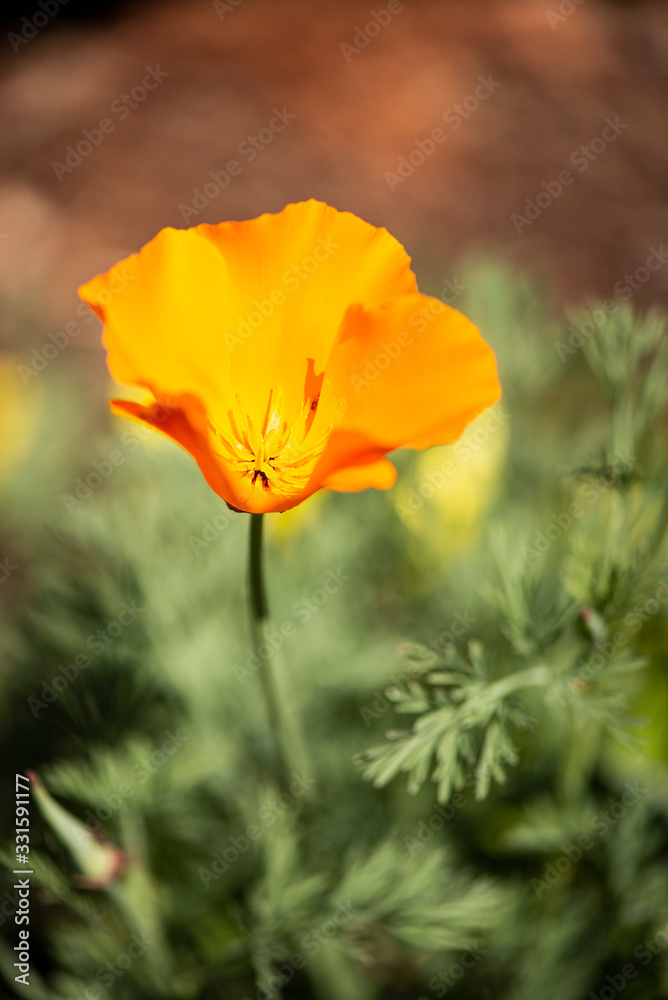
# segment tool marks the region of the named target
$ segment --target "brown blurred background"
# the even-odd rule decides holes
[[[668,217],[668,7],[663,2],[615,3],[596,0],[391,0],[349,0],[316,3],[305,0],[198,0],[101,6],[40,0],[6,8],[0,41],[0,102],[4,121],[0,149],[0,291],[3,303],[0,346],[24,352],[77,315],[76,285],[150,239],[161,226],[247,218],[314,195],[390,229],[414,256],[419,278],[435,283],[456,277],[457,260],[471,253],[489,253],[541,272],[559,297],[569,302],[593,294],[609,298],[615,283],[639,267],[666,236]],[[511,220],[566,168],[575,179],[521,234]],[[440,126],[448,137],[405,179],[391,186],[386,177]],[[668,267],[662,266],[635,292],[634,303],[668,302]],[[570,158],[602,135],[607,117],[628,125],[581,169]],[[68,154],[106,119],[114,125],[80,162]],[[456,103],[472,108],[479,77],[494,81],[494,90],[465,118],[457,116]],[[223,190],[210,179],[233,159],[241,168]],[[90,323],[75,347],[97,349],[99,331]],[[164,78],[141,98],[147,67]],[[278,132],[275,109],[295,116]],[[194,198],[209,183],[205,206]]]

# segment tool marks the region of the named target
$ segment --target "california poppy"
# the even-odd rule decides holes
[[[211,488],[233,508],[258,513],[291,509],[321,488],[345,491],[392,487],[397,473],[385,456],[399,447],[423,448],[454,441],[473,417],[501,396],[494,355],[474,325],[459,312],[419,292],[408,255],[396,238],[348,213],[311,199],[249,221],[205,224],[184,230],[165,228],[141,250],[82,286],[78,292],[102,320],[109,367],[114,380],[147,390],[144,404],[115,399],[112,410],[153,426],[178,442],[194,457]]]

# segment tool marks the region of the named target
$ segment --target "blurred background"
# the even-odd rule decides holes
[[[336,0],[199,0],[161,3],[7,2],[0,17],[0,752],[1,862],[12,866],[14,774],[37,770],[45,789],[33,790],[32,999],[210,1000],[427,1000],[452,994],[472,1000],[595,1000],[668,998],[667,482],[665,308],[668,304],[668,6],[662,2],[579,0]],[[177,447],[108,414],[109,385],[97,322],[77,300],[76,286],[146,243],[160,228],[248,218],[314,196],[391,231],[412,255],[420,287],[471,315],[498,353],[505,398],[455,448],[395,456],[400,481],[392,492],[319,496],[269,524],[270,587],[276,619],[297,629],[287,648],[322,804],[299,828],[281,807],[251,848],[232,847],[278,794],[271,777],[272,746],[250,659],[243,588],[247,518],[231,514]],[[472,711],[448,752],[461,793],[434,784],[411,772],[411,795],[384,733],[435,716],[445,694],[425,674],[437,664]],[[12,970],[16,900],[9,877],[0,900],[0,997],[25,995]],[[309,950],[325,925],[352,899],[334,945]],[[581,313],[594,299],[628,303],[605,322]],[[292,956],[308,952],[307,964],[260,992]],[[329,572],[344,581],[321,610],[316,602]],[[142,611],[117,634],[120,609],[135,602]],[[153,944],[121,967],[136,936]],[[629,640],[602,654],[618,629]],[[586,510],[564,529],[574,500]],[[499,679],[506,685],[497,703],[488,693]],[[83,652],[90,665],[63,673]],[[592,844],[573,861],[582,835]]]
[[[255,0],[104,4],[52,0],[53,15],[30,3],[4,5],[0,60],[0,102],[3,120],[0,159],[2,346],[26,353],[32,343],[17,315],[31,309],[40,320],[32,339],[74,317],[76,285],[150,239],[160,227],[247,218],[313,196],[388,228],[413,254],[418,270],[433,269],[437,280],[455,279],[451,265],[465,253],[482,250],[543,272],[558,297],[575,300],[592,293],[608,299],[616,282],[636,269],[665,234],[668,211],[668,141],[665,126],[668,97],[668,8],[664,2],[600,2],[596,0],[408,0],[375,32],[372,4],[342,0],[315,6],[306,0]],[[538,218],[518,231],[512,219],[566,168],[576,179]],[[440,126],[448,135],[412,174],[394,185],[386,177]],[[115,127],[78,165],[53,168],[106,116]],[[182,211],[228,162],[237,159],[242,170],[184,221]],[[140,86],[147,68],[159,65],[165,78],[131,106],[113,103]],[[662,269],[638,290],[638,302],[666,300],[668,271]],[[249,143],[274,117],[276,106],[292,116],[282,130]],[[610,116],[625,126],[603,152],[597,143]],[[88,328],[72,350],[97,352],[97,330]],[[495,90],[481,100],[473,100],[480,78],[494,80]],[[570,157],[594,142],[594,151],[573,164]]]

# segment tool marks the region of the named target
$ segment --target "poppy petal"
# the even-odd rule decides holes
[[[423,448],[453,441],[476,414],[500,397],[494,355],[470,321],[438,300],[419,295],[408,255],[390,233],[313,199],[249,221],[202,225],[189,230],[164,229],[138,253],[82,286],[80,294],[102,320],[110,370],[116,380],[146,389],[153,397],[147,405],[115,401],[112,408],[165,433],[193,455],[210,486],[232,506],[255,512],[288,510],[322,487],[340,490],[391,487],[397,474],[384,455],[399,447]]]
[[[410,295],[372,311],[356,305],[349,310],[328,362],[313,433],[317,433],[319,425],[331,424],[334,428],[316,474],[326,479],[335,470],[360,461],[370,462],[399,447],[422,449],[455,441],[474,416],[501,397],[494,354],[473,324],[459,312],[428,296]]]
[[[228,297],[228,283],[219,253],[194,230],[164,229],[138,253],[117,264],[106,274],[94,278],[78,290],[81,298],[91,306],[104,324],[103,342],[108,352],[108,367],[116,382],[147,387],[156,399],[166,402],[189,393],[203,402],[231,395],[230,358],[222,337],[221,305]]]
[[[280,214],[265,214],[252,221],[198,227],[198,231],[216,247],[225,262],[234,296],[227,323],[234,386],[257,424],[263,419],[270,393],[280,384],[287,407],[284,417],[288,422],[295,420],[306,397],[312,399],[350,302],[359,302],[371,307],[417,290],[416,279],[410,268],[410,259],[401,244],[384,229],[375,228],[349,212],[341,212],[319,201],[288,205]]]
[[[335,491],[356,492],[370,488],[382,490],[391,488],[396,483],[397,471],[393,464],[388,459],[382,459],[377,461],[355,466],[348,466],[331,473],[322,483],[322,487]]]
[[[295,419],[308,394],[315,392],[344,316],[351,301],[373,306],[417,289],[406,250],[385,230],[373,227],[354,216],[313,200],[250,221],[198,226],[190,230],[164,229],[139,252],[81,287],[80,296],[92,306],[104,324],[110,372],[118,382],[146,386],[159,401],[190,394],[199,397],[213,423],[223,425],[239,397],[256,423],[262,423],[271,391],[280,384],[288,411],[283,416],[288,422]]]
[[[213,457],[206,438],[194,428],[183,409],[175,407],[168,408],[155,403],[147,405],[125,400],[114,399],[109,402],[113,412],[132,419],[162,433],[180,445],[196,460],[203,475],[209,486],[231,506],[238,507],[244,499]]]
[[[310,485],[288,497],[255,487],[249,479],[228,468],[211,446],[209,437],[197,429],[198,419],[193,421],[191,414],[197,406],[195,401],[184,399],[181,406],[166,407],[156,402],[144,404],[126,400],[112,399],[110,405],[112,411],[119,415],[127,417],[162,433],[183,447],[196,461],[208,485],[233,509],[257,513],[281,512],[298,505],[320,488],[317,484]]]

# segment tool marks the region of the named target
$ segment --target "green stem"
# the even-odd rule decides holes
[[[249,548],[249,592],[252,630],[255,647],[262,664],[261,679],[277,746],[280,765],[279,778],[283,788],[287,790],[294,773],[312,775],[302,736],[298,716],[289,686],[289,678],[283,657],[269,640],[272,631],[263,573],[262,546],[263,514],[251,514]],[[305,970],[320,1000],[370,1000],[374,992],[356,963],[331,945],[308,960]],[[312,792],[306,791],[300,802],[315,798]]]
[[[510,674],[491,684],[487,690],[487,697],[493,701],[499,701],[518,690],[538,686],[546,686],[550,681],[551,673],[548,667],[543,665],[539,665]]]
[[[270,639],[272,631],[264,581],[262,540],[263,514],[251,514],[249,546],[249,591],[252,635],[256,652],[262,664],[260,675],[279,756],[279,778],[281,786],[287,791],[293,776],[306,774],[310,777],[308,761],[299,720],[290,686],[286,665],[280,650],[275,648]]]
[[[566,803],[578,806],[584,802],[597,765],[603,731],[600,722],[596,719],[589,719],[585,728],[581,728],[571,724],[567,737],[563,768],[560,781],[562,795]]]
[[[251,514],[249,545],[249,569],[251,614],[253,622],[261,622],[268,618],[268,605],[264,583],[263,566],[263,514]]]

